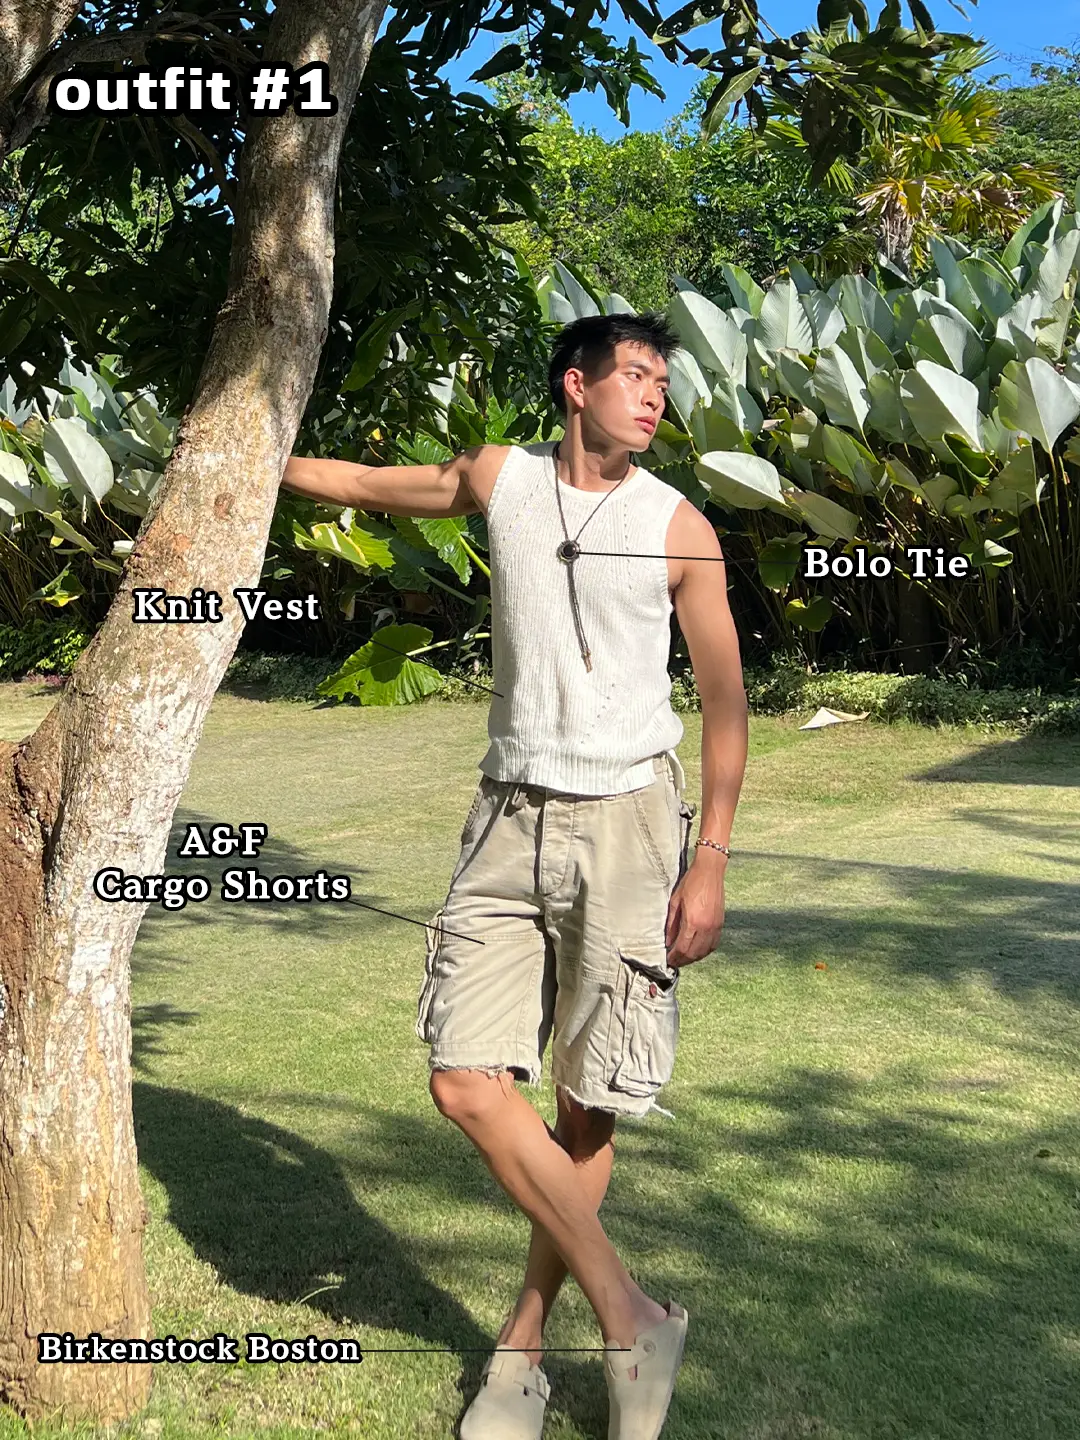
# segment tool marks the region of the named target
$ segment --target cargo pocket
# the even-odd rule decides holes
[[[426,942],[426,953],[423,980],[419,991],[417,1012],[416,1033],[419,1038],[430,1043],[430,1036],[428,1032],[428,1021],[436,984],[436,967],[441,939],[441,931],[437,927],[441,926],[445,906],[440,908],[428,923],[429,928],[425,930]]]
[[[484,774],[478,783],[471,805],[462,828],[459,844],[464,845],[470,832],[478,817],[482,805],[487,793],[488,777]]]
[[[611,1088],[636,1097],[652,1097],[670,1078],[673,1070],[679,1027],[677,991],[679,972],[668,967],[663,946],[618,946],[619,972],[617,976],[609,1046],[608,1067]]]

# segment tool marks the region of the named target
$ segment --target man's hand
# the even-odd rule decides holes
[[[724,923],[724,873],[727,861],[720,853],[700,850],[670,897],[665,932],[665,942],[668,949],[667,964],[676,969],[704,958],[716,948]]]

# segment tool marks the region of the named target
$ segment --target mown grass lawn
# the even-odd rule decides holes
[[[688,1349],[664,1440],[1072,1440],[1080,1430],[1080,742],[868,725],[800,734],[794,721],[757,721],[729,876],[729,921],[718,953],[685,973],[679,1059],[661,1114],[620,1126],[615,1175],[603,1213],[614,1243],[651,1294],[679,1298],[691,1315]],[[413,1034],[424,930],[349,904],[229,906],[214,896],[181,912],[148,911],[134,954],[135,1113],[150,1221],[145,1242],[157,1333],[357,1336],[368,1353],[362,1365],[160,1366],[146,1415],[115,1431],[38,1427],[37,1435],[449,1437],[519,1280],[528,1231],[462,1135],[435,1112],[426,1091],[426,1050]],[[348,873],[357,898],[425,921],[442,901],[485,742],[485,708],[434,703],[403,710],[320,709],[218,696],[174,823],[172,853],[189,822],[266,821],[271,835],[257,864],[264,874]],[[605,1437],[606,1391],[596,1354],[551,1354],[547,1437]],[[588,1304],[568,1283],[552,1318],[552,1348],[600,1344]],[[34,686],[0,687],[0,734],[26,734],[50,703]],[[688,715],[681,752],[693,798],[699,797],[700,717]],[[172,867],[217,877],[227,861],[172,861]],[[554,1099],[546,1082],[537,1102],[551,1118]],[[374,1352],[416,1346],[431,1354]],[[8,1418],[0,1436],[25,1433]]]

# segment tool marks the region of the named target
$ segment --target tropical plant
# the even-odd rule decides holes
[[[643,462],[700,506],[718,505],[726,532],[740,535],[766,594],[774,595],[772,621],[817,633],[836,615],[855,636],[885,635],[894,649],[905,628],[903,612],[921,594],[953,648],[975,637],[1034,635],[1075,652],[1080,635],[1080,435],[1080,349],[1076,295],[1080,229],[1080,194],[1072,211],[1059,199],[1039,206],[999,253],[949,237],[929,240],[935,270],[923,284],[884,289],[865,275],[845,275],[823,291],[798,261],[766,291],[739,267],[725,267],[735,305],[722,309],[683,280],[667,310],[683,344],[671,359],[669,409]],[[898,586],[855,580],[807,586],[803,551],[810,544],[897,560]],[[537,289],[553,321],[629,307],[616,296],[602,297],[583,276],[558,263]],[[919,579],[903,551],[917,546],[966,556],[974,580]]]
[[[1008,235],[1033,207],[1061,194],[1053,166],[1025,160],[990,169],[985,162],[1001,135],[999,103],[993,91],[975,79],[975,73],[993,60],[992,52],[966,37],[955,37],[956,42],[941,59],[938,70],[944,84],[941,101],[934,112],[918,117],[883,110],[856,163],[838,156],[823,177],[825,188],[853,198],[857,211],[870,223],[863,231],[849,229],[826,242],[821,255],[827,267],[829,260],[872,262],[875,252],[910,275],[923,269],[929,261],[928,238],[945,233],[975,240]],[[767,148],[782,156],[808,155],[800,128],[787,117],[771,115],[760,135],[748,132],[743,142],[746,149]],[[823,54],[833,54],[845,41],[843,26],[834,26],[827,34],[814,36]]]

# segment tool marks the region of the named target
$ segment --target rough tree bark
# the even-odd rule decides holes
[[[148,1365],[37,1364],[36,1336],[43,1331],[139,1338],[149,1333],[149,1304],[142,1257],[143,1214],[131,1117],[129,955],[145,905],[101,902],[92,895],[93,876],[107,864],[136,875],[162,873],[171,821],[211,702],[243,627],[231,589],[257,584],[280,480],[314,382],[332,295],[336,180],[342,137],[387,0],[278,0],[264,54],[294,67],[325,60],[339,107],[334,117],[280,116],[247,122],[228,288],[193,400],[179,426],[175,449],[127,564],[115,603],[54,708],[27,741],[0,747],[0,887],[6,912],[0,930],[0,1397],[31,1417],[60,1408],[66,1416],[121,1417],[142,1405],[149,1390]],[[209,624],[132,625],[132,589],[138,585],[187,594],[196,586],[222,594],[223,621]]]
[[[81,8],[81,0],[0,0],[0,163],[4,159],[11,120],[10,100],[17,88],[34,69],[43,55],[50,49]]]

